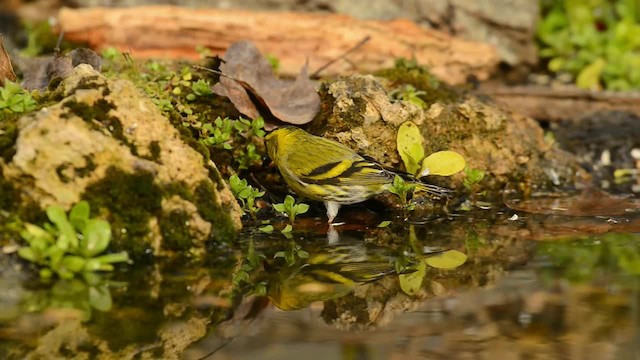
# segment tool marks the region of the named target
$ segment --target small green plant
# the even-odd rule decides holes
[[[405,182],[405,181],[400,175],[396,175],[391,186],[389,187],[389,191],[399,197],[402,207],[404,211],[411,211],[415,208],[415,204],[410,202],[408,199],[409,195],[413,192],[416,186],[415,184]]]
[[[291,195],[287,195],[285,198],[283,203],[273,204],[273,208],[278,212],[285,213],[288,217],[291,224],[295,221],[296,216],[306,213],[309,209],[309,205],[302,203],[295,204],[295,200]]]
[[[465,177],[463,181],[463,185],[469,190],[473,190],[474,186],[480,182],[483,179],[485,174],[483,170],[477,169],[473,169],[468,166],[466,166],[464,170]]]
[[[62,207],[54,205],[46,209],[47,216],[53,225],[48,223],[41,227],[29,223],[25,224],[25,229],[21,232],[21,236],[29,245],[19,249],[18,254],[24,259],[40,266],[40,277],[49,278],[55,274],[64,279],[69,279],[79,274],[101,271],[113,271],[113,263],[129,262],[128,254],[123,252],[100,255],[107,249],[112,236],[110,224],[104,220],[90,217],[90,208],[88,202],[82,201],[73,206],[68,216]]]
[[[541,1],[543,18],[538,26],[537,33],[540,44],[539,56],[548,59],[548,68],[553,72],[569,73],[575,80],[577,86],[589,89],[599,89],[624,90],[640,88],[640,7],[637,0],[596,0],[590,1],[565,0],[561,1]]]
[[[232,120],[225,118],[223,119],[219,117],[214,120],[214,123],[206,123],[202,125],[200,141],[205,145],[210,146],[220,146],[226,150],[230,150],[233,148],[231,144],[232,140],[232,135],[234,126]]]
[[[270,64],[274,73],[277,73],[280,69],[280,60],[274,55],[269,53],[265,55],[265,56],[267,60]]]
[[[417,90],[414,86],[406,84],[403,88],[394,90],[390,94],[391,96],[399,99],[413,104],[421,108],[427,108],[426,102],[419,97],[427,94],[426,92],[421,90]]]
[[[31,111],[36,108],[36,103],[29,92],[23,89],[19,84],[8,81],[5,81],[4,87],[0,88],[0,110],[7,110],[14,113],[22,113]]]
[[[263,191],[261,191],[248,184],[247,179],[241,179],[236,175],[232,175],[229,179],[230,188],[235,197],[239,200],[242,205],[243,215],[248,212],[252,218],[256,219],[256,215],[259,209],[255,204],[256,199],[261,197],[266,193]]]
[[[423,145],[424,140],[417,125],[411,121],[407,121],[400,126],[397,135],[397,149],[405,165],[406,171],[417,177],[423,177],[431,175],[446,176],[451,176],[461,171],[465,168],[466,162],[463,156],[451,150],[439,151],[425,157]]]

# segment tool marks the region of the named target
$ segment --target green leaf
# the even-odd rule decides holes
[[[285,228],[280,231],[283,233],[290,233],[292,230],[292,225],[288,224]]]
[[[458,267],[466,262],[467,258],[467,255],[459,251],[455,250],[450,250],[443,253],[425,259],[426,264],[432,267],[440,269],[452,269]]]
[[[112,306],[112,298],[109,290],[107,286],[103,286],[99,287],[89,287],[89,304],[94,308],[99,311],[105,312],[110,310]]]
[[[397,149],[405,165],[407,172],[415,175],[420,168],[419,162],[424,157],[423,138],[417,125],[410,121],[403,123],[398,130],[397,139]]]
[[[103,252],[108,246],[112,236],[111,227],[107,221],[99,219],[92,219],[87,222],[83,232],[83,238],[81,242],[81,251],[84,256],[88,257],[92,257]]]
[[[108,254],[97,257],[92,259],[97,261],[101,264],[107,264],[123,262],[130,262],[130,260],[127,251],[123,251],[121,252]]]
[[[426,274],[426,265],[424,262],[420,262],[417,266],[416,271],[411,273],[399,275],[399,280],[402,291],[409,295],[414,295],[418,293],[421,288],[423,280]]]
[[[60,263],[62,259],[65,254],[65,249],[60,248],[58,245],[53,245],[47,249],[46,254],[49,259],[49,264],[51,268],[56,269],[60,266]]]
[[[61,234],[58,239],[58,245],[61,249],[66,250],[67,248],[76,249],[78,246],[78,241],[77,237],[76,232],[73,226],[68,220],[65,212],[63,208],[56,205],[52,205],[47,208],[46,211],[48,217],[57,227]]]
[[[83,200],[75,204],[72,208],[69,214],[69,220],[75,228],[82,232],[86,223],[89,219],[90,213],[90,206],[87,201]]]
[[[18,255],[22,258],[30,262],[36,263],[41,261],[35,250],[29,247],[21,247],[18,251]]]
[[[67,270],[74,273],[78,273],[84,270],[84,267],[87,261],[83,257],[72,255],[67,255],[62,259],[61,266]]]
[[[285,212],[285,204],[281,203],[277,204],[274,204],[272,205],[274,209],[275,210],[279,212]]]
[[[306,213],[309,209],[309,205],[307,204],[302,203],[295,205],[294,210],[294,211],[297,215]]]
[[[449,176],[464,170],[466,165],[467,164],[463,156],[455,152],[446,150],[448,151],[440,151],[430,155],[422,161],[422,166],[420,172],[419,177],[430,175]]]
[[[284,205],[286,210],[292,209],[295,203],[295,199],[290,195],[287,195],[284,200]]]
[[[269,234],[273,232],[274,231],[274,227],[271,225],[266,225],[259,228],[260,233],[261,232]]]
[[[379,224],[376,226],[379,228],[383,228],[389,226],[391,223],[391,221],[390,221],[386,220],[388,221],[383,221]]]
[[[600,81],[603,69],[606,65],[606,61],[602,58],[598,58],[586,67],[581,70],[576,79],[576,85],[581,88],[597,90],[601,88]]]

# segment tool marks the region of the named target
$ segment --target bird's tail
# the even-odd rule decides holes
[[[416,186],[414,192],[418,193],[419,192],[424,192],[435,197],[440,198],[449,197],[453,192],[453,190],[445,188],[430,184],[423,183],[418,180],[413,180],[411,183]]]

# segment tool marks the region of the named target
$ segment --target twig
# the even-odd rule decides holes
[[[331,60],[319,68],[308,77],[312,78],[317,78],[320,72],[327,68],[339,60],[344,58],[349,54],[355,51],[361,47],[368,42],[371,38],[372,37],[368,35],[364,38],[358,43],[353,47],[345,52],[343,54],[336,58]]]

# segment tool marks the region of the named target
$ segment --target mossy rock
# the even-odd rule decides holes
[[[425,140],[424,146],[426,155],[440,150],[452,150],[462,154],[471,168],[486,171],[485,180],[474,190],[478,192],[504,189],[508,184],[521,183],[537,186],[571,183],[585,174],[573,156],[545,141],[542,128],[532,119],[504,111],[493,104],[445,87],[438,83],[428,73],[409,68],[379,73],[392,79],[356,75],[321,84],[322,111],[308,127],[311,132],[337,140],[389,167],[405,170],[396,148],[397,129],[404,122],[411,121],[418,125]],[[409,102],[390,99],[389,92],[394,88],[401,85],[402,80],[427,93],[422,100],[428,105],[424,109]],[[429,177],[427,181],[454,188],[462,188],[464,175],[460,173],[452,177]]]
[[[71,76],[63,80],[52,93],[63,100],[34,113],[23,116],[17,122],[14,144],[3,144],[3,153],[12,155],[0,163],[4,174],[3,186],[11,186],[22,204],[35,203],[42,209],[55,203],[67,208],[83,198],[90,201],[92,212],[112,221],[115,248],[129,250],[134,257],[146,254],[170,254],[175,253],[202,254],[209,240],[216,243],[231,242],[241,227],[239,206],[218,172],[215,165],[183,141],[183,137],[160,112],[152,101],[127,80],[108,80],[87,65],[78,65]]]

